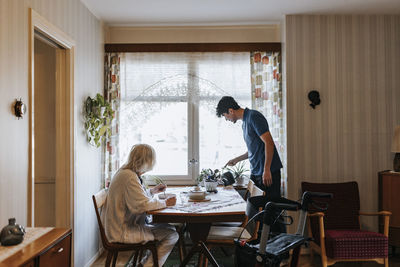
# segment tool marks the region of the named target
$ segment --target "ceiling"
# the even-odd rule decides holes
[[[400,14],[400,0],[81,0],[95,16],[110,26],[187,26],[197,25],[214,26],[223,25],[250,25],[273,24],[281,21],[284,15],[291,14]]]

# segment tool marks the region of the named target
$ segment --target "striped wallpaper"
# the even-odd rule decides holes
[[[390,150],[394,127],[400,123],[400,16],[356,15],[291,15],[286,17],[287,107],[287,131],[288,179],[289,197],[297,199],[300,195],[301,181],[322,182],[337,182],[354,180],[359,183],[362,211],[376,211],[378,207],[378,171],[392,169],[393,154]],[[307,95],[310,90],[319,90],[322,104],[314,110],[309,105]],[[377,218],[368,218],[362,222],[370,228],[377,229]]]
[[[0,0],[0,120],[1,124],[0,143],[0,228],[7,224],[9,218],[14,216],[19,224],[26,225],[27,221],[27,199],[29,127],[28,114],[21,120],[17,120],[12,111],[12,105],[16,98],[20,98],[27,103],[29,99],[28,82],[28,9],[32,8],[51,23],[67,34],[76,43],[75,52],[74,120],[75,124],[75,225],[74,234],[75,266],[84,266],[98,251],[98,235],[97,224],[91,200],[91,195],[100,189],[101,173],[101,152],[88,145],[85,138],[82,117],[82,107],[84,99],[103,90],[103,24],[78,0]]]

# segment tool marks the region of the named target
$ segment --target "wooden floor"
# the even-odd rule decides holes
[[[375,263],[377,262],[344,262],[340,263],[340,262],[331,266],[336,267],[376,267],[385,266]],[[299,267],[317,267],[321,266],[320,259],[318,256],[315,256],[313,262],[311,262],[310,257],[306,255],[301,256]],[[116,266],[120,267],[124,267],[128,261],[131,255],[131,252],[123,252],[119,254]],[[400,267],[400,255],[397,255],[389,258],[389,267]],[[103,267],[105,263],[105,253],[101,257],[95,261],[92,267]],[[170,266],[167,259],[167,263],[163,266]],[[224,267],[233,267],[233,263],[231,266],[224,265]],[[174,267],[179,265],[175,264]]]

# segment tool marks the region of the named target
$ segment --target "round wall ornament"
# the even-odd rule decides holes
[[[14,111],[15,115],[18,119],[23,118],[23,116],[26,112],[26,105],[23,103],[21,98],[18,100],[17,98],[16,101],[14,105]]]

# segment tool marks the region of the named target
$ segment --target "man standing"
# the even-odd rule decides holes
[[[269,131],[268,123],[266,119],[260,112],[246,108],[241,108],[235,100],[229,96],[224,96],[219,102],[216,109],[216,113],[218,117],[224,116],[226,120],[236,123],[237,120],[243,120],[242,126],[244,138],[248,151],[228,161],[226,165],[233,166],[242,160],[249,159],[250,163],[251,174],[250,179],[260,188],[266,192],[266,197],[272,199],[280,197],[281,177],[280,170],[283,166],[271,135]],[[277,225],[273,231],[286,232],[284,225]]]

